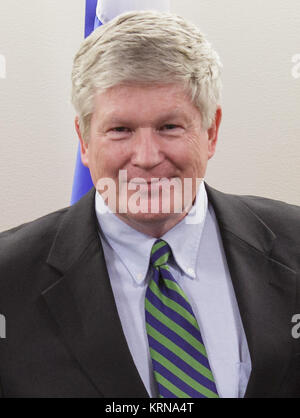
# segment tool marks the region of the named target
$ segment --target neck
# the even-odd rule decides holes
[[[186,211],[182,213],[174,214],[172,215],[174,216],[163,219],[146,219],[130,218],[121,214],[117,213],[115,215],[124,222],[131,227],[144,234],[153,237],[158,238],[162,237],[165,233],[171,229],[183,219],[187,215]]]

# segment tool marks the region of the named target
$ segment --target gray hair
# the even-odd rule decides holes
[[[79,118],[79,126],[84,140],[88,142],[90,122],[93,111],[93,105],[95,93],[99,93],[119,84],[135,83],[160,84],[181,83],[189,95],[191,100],[201,113],[203,129],[208,129],[214,120],[216,111],[220,101],[221,91],[220,71],[222,66],[218,55],[212,48],[210,44],[196,26],[179,16],[169,13],[160,13],[152,11],[141,12],[128,12],[120,15],[106,24],[98,28],[88,37],[84,41],[74,59],[72,75],[72,102]]]

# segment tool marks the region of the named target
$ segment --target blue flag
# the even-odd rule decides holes
[[[168,11],[170,8],[170,0],[91,0],[86,0],[85,21],[85,37],[89,36],[93,31],[95,29],[103,23],[104,24],[118,15],[127,11],[136,10],[149,10],[149,9],[161,11]],[[83,165],[81,161],[80,144],[78,147],[71,200],[71,204],[75,203],[94,186],[88,168]]]
[[[71,204],[75,203],[85,194],[93,187],[93,185],[89,170],[88,168],[83,165],[81,161],[80,145],[79,143],[78,147],[76,163],[74,176],[72,193],[71,200]],[[101,23],[97,17],[96,13],[97,5],[97,0],[86,0],[85,23],[85,37],[89,36],[93,31],[97,27],[101,25]]]

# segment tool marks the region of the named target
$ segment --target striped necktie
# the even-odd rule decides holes
[[[154,268],[153,276],[150,280],[146,293],[145,301],[146,319],[146,326],[150,351],[155,379],[157,383],[160,397],[175,398],[219,398],[198,324],[185,294],[172,275],[167,263],[171,252],[169,245],[159,238],[152,247],[150,263]]]

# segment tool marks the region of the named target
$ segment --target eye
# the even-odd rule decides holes
[[[117,127],[110,128],[107,132],[108,139],[109,138],[113,140],[118,140],[125,139],[129,138],[131,133],[131,129],[124,126],[115,126]]]
[[[159,129],[161,133],[167,136],[173,136],[171,137],[177,136],[175,137],[182,135],[184,132],[184,130],[182,126],[181,125],[173,124],[165,124]]]
[[[167,124],[165,125],[160,129],[165,130],[173,130],[177,128],[179,128],[179,126],[174,124]]]
[[[130,131],[129,128],[124,127],[120,126],[121,127],[116,127],[111,130],[114,132],[118,132],[122,133],[124,132],[128,132]]]

